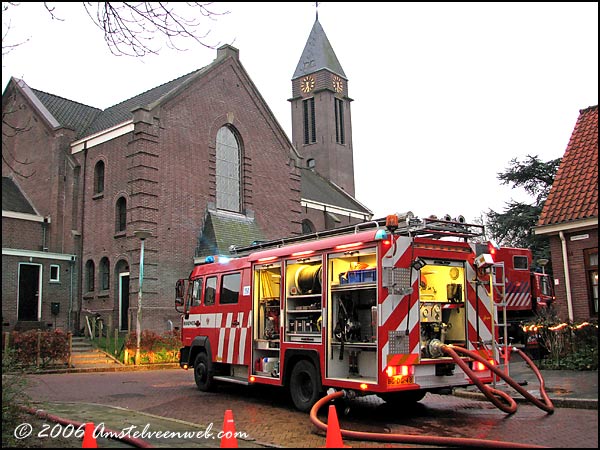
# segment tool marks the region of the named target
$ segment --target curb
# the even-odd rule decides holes
[[[75,373],[85,373],[108,372],[135,371],[160,370],[169,369],[176,369],[180,368],[179,363],[167,363],[163,364],[149,364],[136,366],[134,365],[116,365],[113,367],[86,367],[58,368],[41,370],[27,373],[31,375],[52,374]]]
[[[598,400],[596,399],[559,398],[550,398],[550,399],[555,407],[564,408],[583,409],[598,410]],[[463,389],[455,389],[453,393],[454,396],[465,398],[486,401],[490,401],[483,393],[470,391]],[[520,397],[512,397],[516,402],[522,404],[526,404],[530,403],[526,398]]]

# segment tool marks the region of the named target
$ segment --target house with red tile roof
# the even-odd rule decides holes
[[[598,105],[580,110],[579,116],[558,170],[554,182],[534,231],[538,235],[548,235],[550,242],[552,263],[557,301],[556,307],[559,317],[573,321],[583,321],[598,317]]]

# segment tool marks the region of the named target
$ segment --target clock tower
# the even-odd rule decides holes
[[[292,96],[290,100],[292,112],[292,140],[296,148],[303,157],[307,167],[312,168],[323,177],[332,182],[353,197],[355,193],[350,106],[352,99],[348,97],[348,85],[346,76],[317,17],[292,78]]]

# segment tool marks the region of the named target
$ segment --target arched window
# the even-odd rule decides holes
[[[307,167],[311,169],[313,169],[316,165],[315,159],[311,158],[307,160]]]
[[[233,132],[229,127],[224,126],[219,129],[217,133],[216,148],[216,208],[236,212],[241,212],[241,155],[239,142]]]
[[[315,233],[316,229],[314,225],[310,220],[306,219],[302,220],[302,234]]]
[[[86,263],[86,288],[87,292],[93,292],[95,288],[95,266],[93,260],[88,260]]]
[[[104,192],[104,182],[105,166],[103,161],[98,161],[95,166],[94,175],[94,194],[98,194]]]
[[[116,221],[116,232],[121,232],[126,230],[126,219],[127,221],[126,212],[126,200],[124,197],[120,197],[117,201],[116,206],[116,215],[115,213]]]
[[[109,280],[110,276],[109,265],[109,261],[107,257],[103,257],[100,263],[100,290],[108,290],[109,288]]]

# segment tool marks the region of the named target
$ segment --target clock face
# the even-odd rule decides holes
[[[307,93],[309,92],[313,89],[315,85],[315,81],[313,77],[311,76],[306,76],[301,80],[300,84],[300,88],[303,93]]]
[[[340,77],[336,76],[333,76],[332,83],[333,83],[333,87],[336,92],[341,93],[343,90],[343,81]]]

